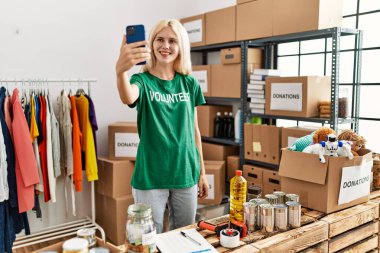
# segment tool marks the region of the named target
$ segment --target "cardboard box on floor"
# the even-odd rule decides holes
[[[217,64],[211,64],[211,91],[212,97],[238,98],[242,97],[241,96],[241,64],[231,64],[227,65]]]
[[[235,171],[238,170],[239,170],[240,164],[240,157],[238,156],[228,156],[227,159],[227,171],[226,175],[227,177],[227,181],[230,181],[231,178],[235,176]]]
[[[96,192],[101,194],[105,196],[114,198],[124,196],[132,193],[132,189],[130,184],[134,169],[134,161],[125,160],[121,161],[117,160],[111,160],[101,157],[99,157],[97,161],[98,165],[98,173],[99,179],[95,182],[95,186]]]
[[[296,140],[302,137],[310,134],[316,130],[316,129],[307,128],[301,127],[289,127],[285,128],[286,127],[282,128],[281,138],[282,138],[281,144],[281,148],[291,147]]]
[[[255,182],[259,184],[263,184],[263,170],[265,169],[255,165],[243,165],[243,176],[246,180],[251,182]]]
[[[139,144],[139,137],[137,131],[137,123],[133,122],[116,122],[108,126],[108,144],[109,158],[112,160],[136,160],[137,149]]]
[[[355,156],[351,161],[346,157],[331,157],[325,156],[326,160],[324,164],[319,161],[318,155],[291,151],[283,149],[279,172],[281,179],[281,190],[288,193],[294,193],[299,195],[302,206],[306,207],[326,213],[330,213],[356,205],[369,201],[368,195],[356,199],[344,204],[338,205],[338,201],[340,192],[343,167],[347,167],[356,166],[353,181],[359,181],[363,178],[354,178],[364,171],[367,162],[372,162],[372,153],[368,150],[363,149],[359,154],[363,156]],[[357,190],[356,186],[349,189]],[[369,186],[368,193],[369,195]]]
[[[274,126],[252,124],[252,136],[251,143],[253,155],[252,160],[257,161],[263,162],[271,164],[279,164],[280,158],[280,151],[281,129],[283,128]],[[247,139],[248,144],[249,146],[249,139]]]
[[[204,163],[205,165],[206,175],[209,185],[209,190],[208,197],[204,199],[198,199],[198,203],[200,204],[211,205],[219,205],[221,202],[225,192],[225,161],[209,161],[205,160]]]
[[[265,91],[265,97],[266,101],[265,114],[272,115],[286,116],[303,117],[316,117],[319,115],[318,108],[318,103],[321,101],[330,101],[331,87],[331,77],[327,76],[302,76],[300,77],[270,77],[266,78]]]
[[[342,23],[343,0],[310,0],[306,1],[302,0],[274,0],[273,7],[273,35],[277,35],[316,30],[334,27],[341,27]]]
[[[128,206],[134,203],[134,200],[132,194],[121,197],[115,198],[106,197],[96,192],[95,196],[96,214],[96,221],[105,231],[107,237],[113,244],[117,245],[121,245],[125,243],[125,231],[127,218],[127,214]]]
[[[198,81],[200,85],[202,92],[204,96],[211,96],[211,66],[209,65],[193,65],[192,68],[193,71],[192,74]]]
[[[223,106],[207,105],[197,106],[198,124],[200,130],[201,136],[212,137],[214,137],[214,133],[215,119],[217,112],[220,112],[222,116],[223,114],[224,116],[224,112],[232,112],[232,106]]]
[[[232,6],[225,8],[206,13],[205,15],[206,19],[206,43],[207,45],[227,42],[236,41],[236,6]]]
[[[186,30],[188,34],[191,45],[191,47],[202,46],[206,44],[206,27],[205,16],[203,13],[202,15],[198,15],[180,19],[180,21]]]
[[[218,161],[222,161],[226,162],[227,156],[236,155],[238,155],[238,147],[234,146],[221,145],[203,142],[202,143],[203,159],[205,160]]]
[[[246,40],[259,38],[268,37],[272,36],[273,22],[273,0],[258,0],[254,1],[246,1],[246,3],[239,4],[235,7],[237,8],[236,15],[236,40]]]

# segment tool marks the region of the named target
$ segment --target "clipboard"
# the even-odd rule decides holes
[[[174,253],[172,252],[181,253],[196,253],[200,252],[205,253],[217,253],[219,252],[194,228],[190,229],[171,231],[156,235],[156,245],[159,250],[163,253]],[[188,236],[192,238],[201,244],[201,245],[196,244],[188,238],[185,237],[179,232],[184,231]]]

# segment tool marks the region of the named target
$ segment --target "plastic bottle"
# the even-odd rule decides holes
[[[230,138],[230,131],[232,127],[233,124],[232,119],[232,114],[231,112],[227,114],[226,117],[227,117],[226,120],[227,124],[226,122],[226,126],[224,130],[225,130],[224,133],[224,137],[226,138]]]
[[[243,203],[246,202],[247,186],[247,182],[242,175],[242,171],[240,170],[236,170],[235,172],[235,176],[231,179],[230,186],[230,211],[229,216],[230,220],[234,220],[244,222],[244,212]]]
[[[234,119],[234,123],[235,141],[240,142],[240,123],[241,111],[242,110],[238,109],[235,115]]]
[[[226,135],[227,130],[225,129],[228,129],[228,112],[224,112],[224,116],[222,122],[221,135],[220,137],[224,138],[228,137]]]
[[[219,138],[220,136],[221,129],[222,123],[221,113],[219,112],[217,112],[214,122],[214,137]]]
[[[229,115],[230,121],[228,134],[228,138],[230,138],[234,139],[234,133],[235,135],[234,131],[235,127],[234,118],[232,112],[230,112]]]

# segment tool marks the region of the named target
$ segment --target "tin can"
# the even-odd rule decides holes
[[[249,233],[254,232],[256,225],[257,205],[255,203],[251,202],[246,202],[243,204],[244,210],[244,222],[246,225]]]
[[[261,205],[262,217],[262,232],[267,233],[272,233],[274,230],[274,209],[272,205],[268,204],[263,204]]]
[[[286,200],[285,202],[285,193],[281,191],[276,191],[272,193],[274,194],[272,195],[276,195],[278,198],[278,204],[285,204]]]
[[[263,204],[269,204],[267,200],[265,199],[259,198],[249,201],[255,203],[257,205],[256,226],[257,229],[261,229],[262,227],[262,216],[261,207],[259,207]]]
[[[86,239],[80,238],[73,238],[64,242],[62,246],[63,250],[63,253],[88,253],[88,242]]]
[[[301,206],[298,202],[292,201],[291,202],[287,202],[286,204],[288,207],[288,222],[290,227],[293,228],[297,228],[301,226]]]
[[[80,238],[84,239],[88,241],[89,245],[88,247],[91,248],[95,246],[96,245],[95,230],[96,229],[89,228],[85,228],[77,231],[77,237]]]
[[[90,249],[89,253],[110,253],[110,250],[106,248],[102,247],[96,247],[91,249]]]
[[[275,228],[280,231],[285,231],[287,230],[288,222],[288,208],[286,205],[282,204],[278,204],[273,206],[274,208],[275,224]]]
[[[266,194],[265,197],[268,202],[273,205],[278,204],[278,196],[277,196],[273,194]]]
[[[289,193],[291,194],[286,194],[285,200],[287,201],[284,203],[294,201],[296,202],[299,202],[299,196],[296,194],[295,194]]]

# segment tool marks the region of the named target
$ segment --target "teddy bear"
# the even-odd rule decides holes
[[[354,156],[359,156],[358,151],[363,148],[365,148],[365,146],[366,140],[361,136],[353,131],[354,130],[348,129],[350,130],[345,130],[338,136],[338,140],[345,141],[349,141],[351,144],[351,151]]]
[[[319,143],[323,141],[326,142],[329,134],[333,134],[336,135],[336,133],[333,129],[326,127],[322,127],[315,131],[313,137],[313,142],[314,144]]]

